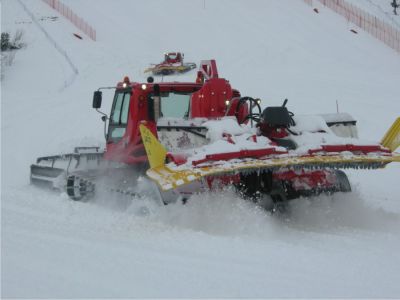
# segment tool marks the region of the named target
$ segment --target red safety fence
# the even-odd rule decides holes
[[[96,41],[96,30],[91,26],[84,20],[71,10],[68,6],[64,5],[61,1],[57,0],[42,0],[50,6],[57,11],[71,22],[79,29],[83,32],[94,41]]]
[[[400,52],[400,31],[396,29],[392,26],[385,22],[380,20],[376,17],[366,12],[360,8],[349,3],[344,0],[317,0],[321,3],[332,10],[346,18],[348,21],[353,23],[398,52]],[[304,2],[311,6],[313,5],[313,0],[304,0]]]

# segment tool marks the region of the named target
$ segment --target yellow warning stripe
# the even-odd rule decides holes
[[[160,71],[163,70],[172,70],[181,71],[186,69],[188,67],[186,66],[163,66],[161,67],[151,67],[145,70],[144,73],[150,72],[154,70]]]

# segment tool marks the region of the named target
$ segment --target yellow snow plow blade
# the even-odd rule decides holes
[[[396,150],[400,145],[400,117],[397,118],[397,119],[386,133],[381,142],[381,145],[390,149],[392,152]]]
[[[143,142],[148,158],[150,164],[150,168],[146,173],[149,178],[156,182],[163,191],[171,190],[209,176],[213,176],[228,175],[242,173],[264,171],[276,171],[280,169],[307,169],[311,170],[318,169],[373,169],[382,168],[389,163],[394,162],[400,162],[400,153],[393,153],[385,155],[335,154],[321,154],[302,156],[292,156],[258,159],[260,158],[246,158],[239,160],[215,161],[211,164],[207,166],[192,166],[188,164],[177,166],[172,163],[167,165],[165,163],[167,151],[148,128],[144,125],[140,123],[140,130]],[[396,149],[399,145],[400,118],[399,117],[386,134],[382,141],[382,145],[391,149]]]
[[[158,167],[163,166],[165,162],[165,158],[167,153],[166,149],[161,145],[157,139],[153,134],[145,125],[141,124],[140,123],[139,128],[141,133],[142,139],[148,158],[150,166],[152,169]]]
[[[161,72],[165,70],[172,71],[180,72],[184,71],[189,67],[185,66],[163,66],[161,67],[151,67],[144,70],[144,73],[146,73],[154,71]]]
[[[400,154],[395,153],[390,156],[377,156],[377,157],[362,155],[343,156],[339,155],[315,156],[276,158],[266,159],[248,159],[238,162],[225,162],[220,165],[215,165],[203,167],[199,167],[188,169],[182,169],[178,167],[171,168],[166,165],[162,165],[148,170],[147,174],[149,178],[156,182],[163,191],[171,190],[208,176],[217,176],[219,175],[241,173],[258,171],[277,170],[281,168],[302,169],[344,169],[348,168],[361,169],[371,169],[382,168],[387,164],[391,162],[400,162]]]

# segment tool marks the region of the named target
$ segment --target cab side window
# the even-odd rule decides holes
[[[110,118],[109,128],[108,135],[108,141],[113,142],[117,142],[123,137],[125,133],[128,120],[129,111],[130,97],[131,96],[130,92],[118,92],[115,94],[114,101],[112,111]]]

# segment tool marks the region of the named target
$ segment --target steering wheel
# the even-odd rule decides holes
[[[258,113],[251,113],[251,112],[238,124],[243,124],[244,122],[248,120],[252,120],[258,123],[260,121],[261,115],[261,108],[257,100],[251,97],[245,96],[247,97],[241,97],[238,102],[237,107],[236,105],[235,115],[239,121],[238,115],[241,107],[241,105],[242,107],[245,103],[250,102],[250,111],[252,110],[251,108],[253,107],[257,107],[258,111]]]

